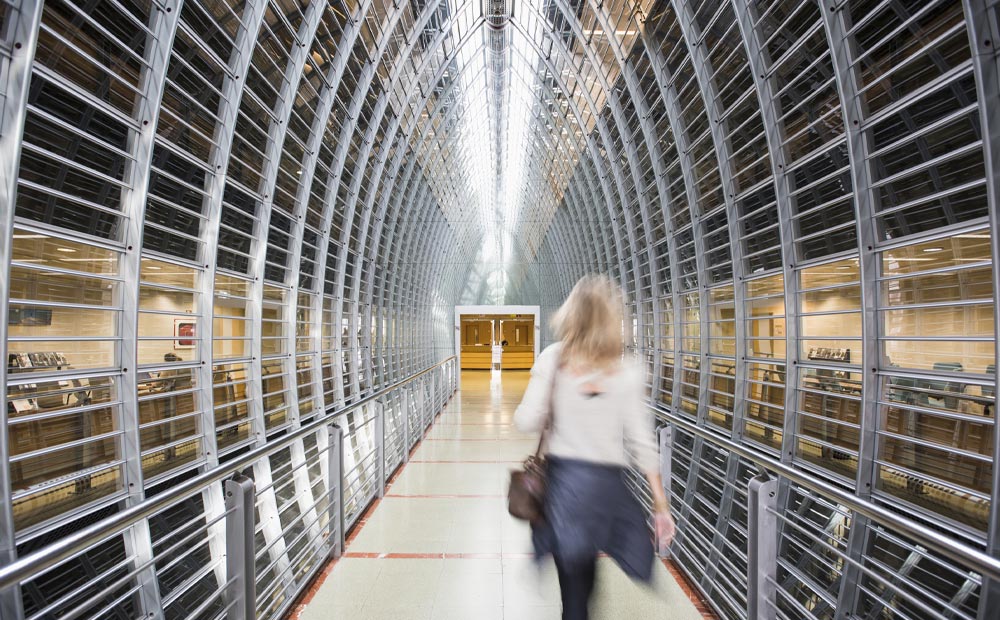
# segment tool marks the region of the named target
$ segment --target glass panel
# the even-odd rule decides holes
[[[799,391],[797,435],[801,438],[798,443],[796,456],[814,464],[852,479],[856,470],[861,406],[861,374],[853,372],[824,369],[799,368]]]

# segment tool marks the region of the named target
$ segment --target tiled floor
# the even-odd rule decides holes
[[[560,618],[558,582],[550,560],[539,566],[532,561],[528,526],[506,515],[504,499],[509,470],[536,447],[537,437],[520,433],[512,426],[512,416],[527,383],[528,372],[469,371],[462,374],[462,389],[442,414],[379,503],[350,540],[344,555],[325,575],[297,611],[301,620],[326,620],[330,618],[449,620],[544,620]],[[667,569],[658,563],[652,587],[634,584],[608,559],[600,559],[592,619],[643,619],[700,620],[704,618]]]

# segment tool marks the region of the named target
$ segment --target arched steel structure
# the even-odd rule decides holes
[[[653,404],[872,501],[909,513],[993,554],[1000,554],[995,408],[998,202],[1000,198],[1000,6],[989,0],[880,1],[736,0],[323,1],[267,0],[6,0],[0,3],[0,329],[5,345],[0,440],[0,565],[81,523],[117,511],[449,356],[453,306],[462,303],[540,304],[546,317],[586,272],[609,272],[627,290],[630,346],[648,362]],[[811,492],[783,483],[776,605],[778,618],[987,618],[1000,588]],[[672,439],[670,488],[681,531],[675,557],[727,619],[745,617],[747,606],[747,482],[757,473],[738,457],[679,430]],[[310,458],[328,439],[319,436],[253,468],[259,495],[262,616],[276,613],[300,586],[321,531]],[[215,567],[181,579],[178,568],[220,557],[219,541],[188,541],[194,551],[166,567],[152,561],[170,520],[150,520],[101,551],[100,561],[138,565],[131,609],[184,618],[223,575]],[[71,583],[51,591],[36,585],[0,595],[0,609],[30,617],[80,594]],[[216,518],[225,511],[220,489],[177,511],[176,520]],[[359,511],[374,487],[363,466],[349,482]],[[362,418],[352,420],[350,444],[360,452],[370,439]]]

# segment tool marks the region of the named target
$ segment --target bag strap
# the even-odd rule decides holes
[[[555,366],[553,370],[548,397],[548,410],[545,422],[539,437],[539,440],[535,455],[536,460],[541,458],[543,448],[549,432],[554,421],[554,395],[557,375],[561,364],[561,359],[557,357]]]

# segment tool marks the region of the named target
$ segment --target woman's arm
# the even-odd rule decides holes
[[[554,345],[545,349],[539,356],[531,370],[531,377],[521,402],[515,411],[514,418],[514,424],[521,432],[537,432],[542,430],[548,418],[550,402],[550,392],[552,385],[552,375],[558,354]]]
[[[654,523],[659,547],[661,552],[669,545],[675,534],[676,529],[664,488],[659,468],[659,456],[657,447],[654,441],[654,432],[652,414],[646,403],[646,385],[644,373],[638,366],[634,374],[636,385],[630,396],[631,401],[626,408],[626,438],[631,446],[636,459],[636,464],[645,475],[650,487],[653,499]]]

